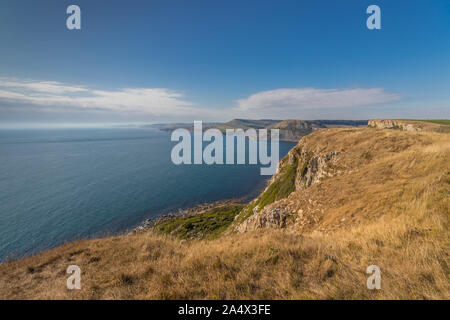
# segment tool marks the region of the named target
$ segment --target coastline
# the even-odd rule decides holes
[[[4,201],[0,204],[0,211],[5,211],[5,224],[0,235],[0,261],[6,261],[36,254],[72,241],[122,234],[140,225],[147,218],[155,218],[202,204],[244,197],[253,198],[264,188],[267,178],[260,176],[258,167],[237,166],[209,167],[175,167],[170,161],[170,137],[154,130],[108,130],[39,130],[23,132],[18,130],[5,137],[8,144],[2,144],[3,159],[12,165],[3,168],[11,172],[0,184]],[[280,157],[293,146],[289,143],[283,143],[280,147]],[[36,176],[25,186],[19,181],[25,181],[30,173]],[[26,166],[32,158],[36,158],[36,168]],[[52,161],[45,160],[51,150]],[[18,158],[21,153],[26,155]]]
[[[445,221],[449,173],[447,169],[448,137],[437,132],[410,132],[403,130],[365,128],[352,130],[340,129],[319,132],[308,137],[282,161],[279,171],[266,191],[242,211],[244,199],[233,199],[203,204],[162,217],[152,231],[142,232],[153,226],[153,220],[132,233],[84,241],[72,242],[27,258],[0,265],[0,296],[20,299],[59,297],[70,299],[178,299],[247,299],[252,297],[277,299],[345,297],[367,299],[375,298],[366,290],[366,267],[376,262],[383,267],[383,272],[399,278],[385,277],[384,285],[388,290],[378,291],[376,298],[431,298],[440,299],[448,297],[448,282],[445,276],[446,242]],[[87,277],[83,278],[83,285],[87,290],[68,292],[65,285],[67,265],[77,265]],[[434,279],[432,283],[416,272],[419,265]],[[426,293],[410,291],[416,285],[426,289]],[[247,283],[254,285],[255,291],[245,289]],[[403,182],[412,187],[405,189]],[[254,210],[261,203],[263,208]],[[217,286],[210,286],[218,279]]]
[[[180,218],[190,217],[203,214],[208,211],[227,206],[232,205],[245,205],[250,202],[248,198],[244,197],[245,198],[230,199],[207,203],[203,203],[195,206],[184,209],[180,209],[172,211],[166,214],[160,216],[156,218],[150,218],[146,219],[136,227],[125,233],[128,235],[137,234],[135,233],[145,232],[151,229],[155,226],[161,223],[166,222]]]
[[[166,212],[163,211],[161,214],[154,218],[149,218],[145,219],[136,226],[123,232],[127,235],[130,235],[147,231],[151,229],[155,226],[161,223],[180,218],[189,217],[203,214],[208,211],[227,206],[238,205],[247,205],[261,194],[268,186],[273,176],[269,177],[261,183],[249,194],[239,198],[232,198],[210,202],[203,202],[199,204],[185,208],[180,208]]]

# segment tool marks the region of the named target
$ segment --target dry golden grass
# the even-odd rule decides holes
[[[0,265],[0,298],[7,299],[283,299],[450,299],[449,243],[450,141],[448,134],[403,132],[394,130],[356,129],[334,129],[317,132],[308,137],[308,144],[316,144],[318,149],[340,150],[342,174],[325,180],[272,205],[288,208],[305,208],[305,213],[318,216],[300,229],[259,230],[242,234],[230,234],[215,240],[189,241],[181,243],[176,239],[151,232],[75,242],[34,256]],[[82,273],[82,290],[66,290],[66,268],[73,264],[80,266]],[[382,274],[381,290],[367,290],[365,269],[372,264],[380,266]],[[309,200],[319,208],[315,211]]]

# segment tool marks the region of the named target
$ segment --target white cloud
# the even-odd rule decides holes
[[[90,109],[112,111],[126,113],[137,113],[162,116],[161,115],[191,114],[195,108],[193,108],[193,103],[183,100],[183,94],[175,91],[163,88],[126,88],[114,90],[95,90],[80,86],[66,85],[58,82],[42,81],[28,81],[0,79],[0,100],[5,100],[11,102],[40,106],[47,111],[63,108],[71,108],[77,110],[85,110]]]
[[[277,119],[290,118],[323,117],[314,115],[334,113],[330,109],[338,110],[363,106],[375,105],[395,101],[401,97],[397,94],[387,92],[382,88],[330,89],[302,88],[286,89],[279,89],[255,93],[244,99],[237,100],[235,106],[224,108],[211,108],[201,107],[185,99],[184,95],[180,92],[164,88],[125,88],[113,90],[98,90],[79,85],[70,85],[53,81],[40,81],[0,78],[0,107],[8,105],[11,111],[11,105],[20,105],[27,108],[17,108],[17,110],[52,113],[81,113],[87,116],[93,113],[106,118],[113,115],[120,117],[126,116],[140,119],[141,115],[148,119],[162,119],[179,121],[184,120],[224,121],[233,118],[273,118]]]
[[[82,92],[88,90],[80,86],[68,86],[58,82],[50,81],[22,81],[14,79],[8,79],[0,78],[0,87],[4,87],[8,88],[12,90],[19,90],[23,89],[36,92],[51,94],[58,94],[74,92]]]
[[[398,94],[386,92],[383,88],[373,88],[365,89],[361,88],[351,89],[327,89],[305,88],[294,88],[292,89],[279,89],[259,92],[244,99],[238,100],[236,110],[245,114],[261,114],[265,116],[272,114],[273,116],[282,115],[291,115],[287,117],[294,117],[299,114],[299,111],[310,109],[337,108],[355,107],[372,105],[390,102],[397,100],[401,97]]]

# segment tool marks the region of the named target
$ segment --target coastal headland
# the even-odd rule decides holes
[[[152,222],[146,222],[133,232],[98,239],[78,241],[28,257],[0,265],[0,297],[4,299],[309,299],[450,299],[450,289],[448,261],[450,172],[450,141],[446,121],[427,122],[407,120],[371,120],[366,128],[327,128],[315,131],[301,138],[296,146],[279,163],[277,170],[259,196],[249,202],[229,201],[199,206]],[[66,269],[70,265],[78,265],[82,273],[81,290],[68,290]],[[368,290],[366,269],[372,265],[379,266],[382,278],[380,290]]]

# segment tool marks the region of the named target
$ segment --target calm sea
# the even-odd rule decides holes
[[[245,196],[254,196],[263,187],[267,177],[260,176],[260,165],[173,165],[170,158],[171,149],[176,144],[170,141],[170,134],[152,129],[120,129],[23,130],[0,130],[0,262],[9,257],[18,257],[56,246],[66,241],[122,231],[134,227],[147,218],[156,217],[168,211],[192,206],[201,203]],[[287,142],[280,142],[280,159],[296,144]]]

